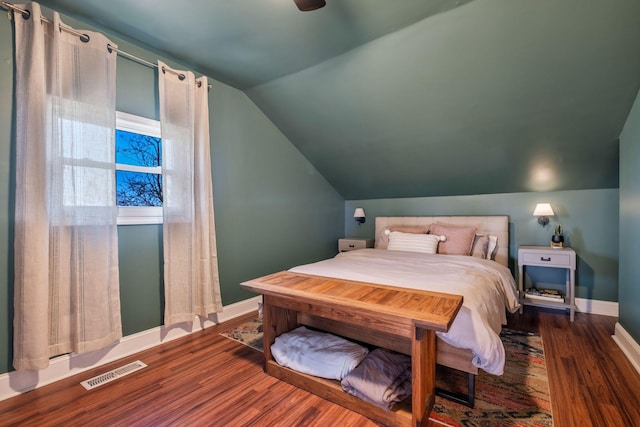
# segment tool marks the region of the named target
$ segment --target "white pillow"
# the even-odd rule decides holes
[[[489,240],[487,248],[487,252],[486,259],[494,260],[495,256],[494,252],[496,251],[497,247],[497,236],[494,236],[490,235],[488,236]]]
[[[437,253],[438,242],[446,240],[445,236],[441,236],[432,234],[419,234],[407,233],[392,231],[394,232],[388,232],[389,236],[389,243],[386,250],[399,251],[405,251],[426,253],[433,254]]]

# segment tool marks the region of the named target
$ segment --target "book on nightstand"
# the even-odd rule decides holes
[[[552,289],[545,289],[529,288],[525,293],[525,298],[537,300],[549,301],[560,302],[564,302],[564,293],[558,290]]]

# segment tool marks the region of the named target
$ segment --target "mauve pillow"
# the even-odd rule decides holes
[[[442,242],[438,245],[438,253],[442,254],[457,255],[470,255],[475,236],[478,227],[454,227],[435,224],[431,226],[430,232],[431,234],[442,235],[446,237],[446,241]]]

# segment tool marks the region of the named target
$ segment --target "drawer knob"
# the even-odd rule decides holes
[[[541,262],[542,261],[549,262],[551,261],[551,257],[546,257],[548,258],[542,257],[540,257]]]

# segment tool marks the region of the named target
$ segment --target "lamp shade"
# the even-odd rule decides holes
[[[533,215],[536,216],[551,216],[555,215],[554,212],[549,203],[538,203],[534,211]]]
[[[366,217],[365,212],[363,208],[356,208],[354,212],[354,218],[362,218]]]

